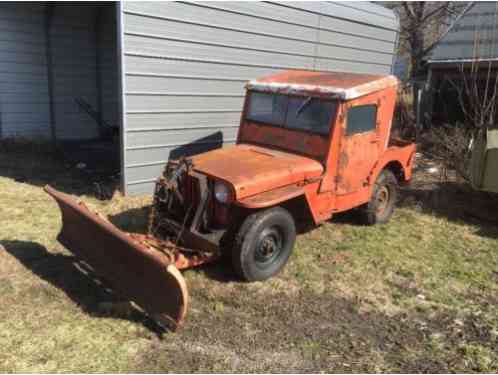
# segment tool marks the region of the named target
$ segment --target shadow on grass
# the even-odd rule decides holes
[[[110,199],[119,186],[119,168],[117,172],[111,157],[105,157],[106,147],[95,142],[79,143],[62,145],[56,153],[48,144],[6,140],[0,142],[0,176],[12,179],[16,182],[42,187],[48,184],[68,194],[83,195],[83,194],[93,196],[99,199]],[[76,166],[81,162],[86,166],[80,169]]]
[[[221,282],[236,282],[241,280],[235,273],[231,262],[230,255],[233,244],[233,239],[224,239],[223,256],[214,263],[204,265],[191,269],[195,272],[199,272],[204,274],[209,278]],[[109,221],[122,231],[127,232],[146,234],[147,230],[150,207],[141,207],[139,208],[133,208],[108,217]],[[336,214],[331,221],[333,223],[339,223],[357,225],[363,225],[359,213],[355,211]],[[304,218],[297,222],[297,234],[300,236],[319,228]]]
[[[484,237],[494,238],[498,238],[498,194],[493,194],[474,190],[470,187],[463,184],[452,182],[441,182],[431,189],[427,189],[412,187],[409,186],[401,190],[401,193],[399,205],[403,207],[411,207],[416,209],[421,212],[434,215],[448,220],[454,222],[462,222],[469,225],[473,225],[478,227],[477,234]]]
[[[0,242],[7,252],[13,256],[28,269],[38,276],[61,290],[84,311],[93,317],[109,317],[127,320],[141,324],[160,338],[165,331],[141,311],[131,305],[115,294],[95,275],[91,269],[74,256],[61,254],[54,254],[50,252],[43,246],[35,242],[21,241],[5,241]]]
[[[26,183],[37,186],[44,186],[48,184],[59,190],[69,194],[82,195],[90,195],[102,200],[111,199],[114,194],[120,187],[120,157],[119,152],[120,146],[118,141],[88,140],[59,141],[55,150],[50,143],[7,139],[0,142],[0,176],[11,178],[19,183]],[[182,146],[172,149],[169,155],[169,159],[176,159],[182,156],[189,156],[213,150],[221,147],[223,143],[223,133],[218,131]]]
[[[140,208],[134,208],[114,215],[110,215],[108,218],[113,224],[121,230],[127,232],[146,234],[147,230],[148,218],[150,207],[144,207]],[[225,256],[215,262],[216,263],[207,264],[191,269],[195,272],[199,272],[204,274],[209,278],[221,282],[239,281],[239,280],[233,271],[230,260],[228,256]]]
[[[134,208],[124,211],[114,215],[110,215],[107,217],[111,223],[121,230],[127,232],[146,234],[148,229],[148,221],[150,209],[150,206],[145,206],[147,207]]]

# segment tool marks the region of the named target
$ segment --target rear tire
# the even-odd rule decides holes
[[[276,207],[266,210],[257,212],[247,216],[240,228],[236,236],[232,256],[232,264],[237,274],[243,279],[247,281],[259,281],[267,279],[279,273],[288,261],[294,246],[296,235],[295,223],[292,217],[288,211],[280,207]]]
[[[379,175],[374,185],[372,195],[369,202],[364,206],[362,208],[361,213],[362,211],[363,220],[367,225],[382,224],[387,223],[393,215],[398,195],[398,187],[397,180],[393,173],[389,170],[383,170]]]

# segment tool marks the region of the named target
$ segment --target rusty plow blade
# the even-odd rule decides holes
[[[102,216],[89,210],[83,203],[77,202],[68,195],[46,186],[45,191],[55,199],[59,206],[62,214],[62,229],[57,238],[60,243],[84,261],[120,295],[134,302],[161,325],[173,330],[182,325],[187,311],[189,297],[185,281],[178,269],[185,268],[207,262],[209,257],[195,256],[187,259],[171,242],[159,240],[150,235],[132,234],[121,231]]]

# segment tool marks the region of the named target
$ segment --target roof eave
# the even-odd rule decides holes
[[[493,62],[498,61],[498,57],[496,58],[475,58],[455,59],[442,59],[428,60],[427,63],[430,64],[442,64],[447,63],[445,64],[452,63],[462,63],[483,62]]]

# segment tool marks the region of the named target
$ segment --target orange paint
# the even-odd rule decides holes
[[[330,134],[324,135],[251,121],[246,118],[249,94],[246,98],[236,145],[192,157],[194,170],[230,184],[235,196],[234,204],[253,209],[272,206],[301,195],[305,197],[315,223],[328,219],[333,213],[348,210],[368,202],[376,177],[388,163],[396,163],[403,172],[403,183],[411,178],[411,158],[415,151],[415,145],[409,142],[394,140],[389,141],[396,95],[397,80],[393,76],[370,75],[346,73],[327,73],[304,71],[288,71],[248,83],[248,94],[254,91],[290,96],[315,97],[325,100],[335,100],[337,107],[330,123]],[[351,108],[365,105],[376,105],[375,129],[357,134],[346,135],[347,113]]]

